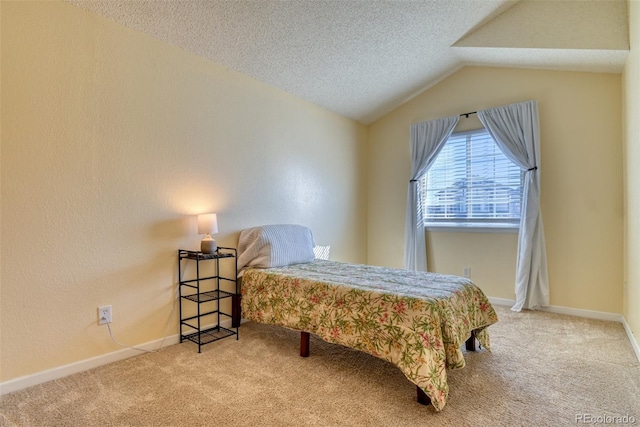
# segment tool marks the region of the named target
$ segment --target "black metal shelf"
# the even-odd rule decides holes
[[[232,258],[236,256],[235,252],[235,248],[218,247],[217,251],[212,254],[205,254],[199,251],[183,250],[179,250],[179,255],[180,259],[206,260],[213,259],[228,258]]]
[[[180,325],[180,342],[187,340],[198,344],[198,353],[203,345],[234,335],[239,339],[239,296],[237,278],[237,252],[236,248],[219,247],[214,254],[203,254],[203,252],[178,249],[178,260]],[[187,280],[182,279],[183,271],[182,260],[190,260],[195,261],[196,270],[195,277]],[[220,274],[220,260],[233,259],[235,268],[233,277],[226,277]],[[201,278],[200,262],[204,261],[213,262],[215,267],[215,274]],[[185,319],[183,309],[183,303],[195,303],[196,314]],[[220,301],[232,298],[232,314],[225,312],[220,308]],[[211,322],[217,321],[216,325],[212,327],[202,325],[202,317],[215,315]],[[232,319],[232,329],[222,327],[220,323],[221,315]],[[226,290],[220,289],[221,283],[233,284],[234,290]],[[187,294],[183,294],[183,289],[190,289]],[[183,331],[184,326],[190,328],[187,332]],[[206,303],[207,310],[202,309]]]
[[[228,329],[220,326],[217,326],[212,328],[206,329],[198,332],[198,331],[188,334],[182,336],[181,338],[191,341],[201,346],[234,335],[238,336],[237,332]]]
[[[237,294],[219,290],[211,290],[213,291],[202,292],[189,295],[182,295],[182,298],[190,300],[196,302],[201,303],[213,301],[222,299],[227,298],[233,297]]]
[[[198,327],[187,322],[187,321],[200,318],[201,319],[207,316],[221,314],[219,315],[225,316],[231,318],[232,316],[224,312],[217,310],[213,310],[203,313],[201,313],[198,315],[193,316],[181,319],[181,324],[192,327],[192,328],[197,329],[198,329]]]

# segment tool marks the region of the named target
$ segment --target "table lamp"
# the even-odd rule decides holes
[[[215,253],[217,249],[217,245],[215,240],[211,236],[211,234],[216,234],[218,231],[217,216],[214,212],[209,214],[201,214],[197,216],[198,222],[198,234],[206,234],[205,238],[201,242],[201,249],[202,253],[207,254],[211,254]]]

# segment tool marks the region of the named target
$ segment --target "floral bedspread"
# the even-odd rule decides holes
[[[437,412],[445,406],[449,392],[446,369],[464,368],[465,363],[461,347],[474,330],[481,345],[490,350],[489,336],[486,327],[498,321],[496,313],[484,294],[473,282],[463,277],[320,260],[309,263],[269,269],[246,269],[242,281],[242,316],[247,319],[313,333],[325,340],[363,351],[397,365],[409,380],[425,391]]]

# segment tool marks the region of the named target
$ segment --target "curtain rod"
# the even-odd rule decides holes
[[[473,114],[477,114],[477,111],[473,111],[473,112],[464,113],[459,115],[460,117],[465,116],[465,118],[467,118],[471,115]]]

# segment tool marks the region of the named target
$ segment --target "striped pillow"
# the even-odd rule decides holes
[[[274,224],[246,229],[241,232],[238,245],[238,271],[248,267],[263,268],[277,267],[310,262],[314,260],[314,243],[311,230],[304,226],[292,224]]]

